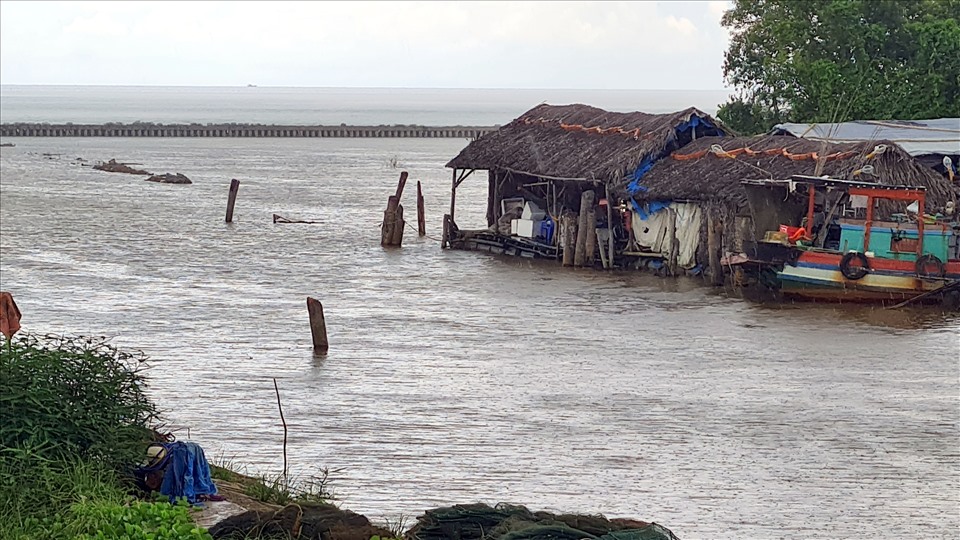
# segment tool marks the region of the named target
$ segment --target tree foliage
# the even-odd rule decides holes
[[[846,121],[853,119],[910,119],[960,116],[960,0],[735,0],[733,8],[724,13],[721,24],[732,32],[732,40],[723,65],[725,78],[738,89],[738,96],[722,106],[718,114],[731,128],[746,133],[763,132],[779,121],[814,122]]]

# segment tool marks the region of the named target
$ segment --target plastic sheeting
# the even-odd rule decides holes
[[[669,243],[667,236],[670,213],[661,211],[666,208],[674,210],[676,217],[676,234],[679,245],[677,261],[680,267],[689,268],[696,266],[696,252],[699,245],[702,222],[702,210],[696,203],[669,203],[669,205],[663,204],[657,209],[650,208],[643,218],[640,212],[634,212],[632,216],[632,228],[635,240],[638,245],[655,253],[659,253],[666,257],[669,252]]]

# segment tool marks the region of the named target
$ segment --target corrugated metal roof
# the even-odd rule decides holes
[[[773,128],[773,133],[788,134],[812,140],[825,140],[831,142],[860,142],[878,140],[890,140],[897,143],[912,156],[935,154],[960,155],[960,118],[940,118],[942,119],[904,121],[898,120],[858,121],[839,123],[816,123],[812,124],[792,123],[779,124]]]

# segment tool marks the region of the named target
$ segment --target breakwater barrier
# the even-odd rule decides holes
[[[322,126],[243,124],[163,124],[141,123],[72,124],[26,123],[0,123],[0,136],[7,137],[204,137],[243,137],[266,138],[284,137],[295,138],[465,138],[474,139],[499,128],[496,126],[426,126],[404,125],[380,126],[354,126],[342,124],[338,126]]]

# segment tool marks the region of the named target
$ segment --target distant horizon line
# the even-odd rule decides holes
[[[194,85],[172,84],[86,84],[64,83],[1,83],[0,87],[78,87],[101,88],[258,88],[281,89],[358,89],[389,90],[521,90],[539,91],[545,90],[564,91],[593,91],[640,92],[673,92],[677,91],[700,92],[733,92],[734,89],[723,88],[711,89],[655,88],[573,88],[551,87],[473,87],[387,86],[299,86],[250,84],[230,85]]]

